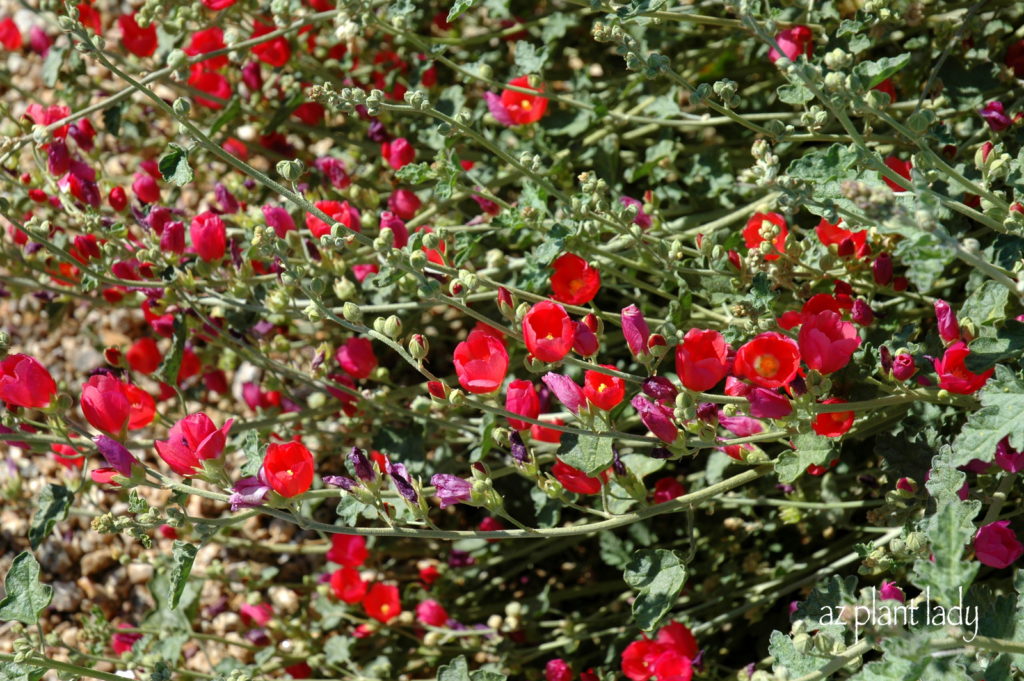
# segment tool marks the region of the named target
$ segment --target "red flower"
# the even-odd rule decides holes
[[[538,417],[540,410],[539,396],[532,382],[527,380],[512,380],[507,389],[505,407],[507,411],[534,419]],[[531,424],[517,419],[508,418],[510,425],[517,430],[524,430],[529,429]]]
[[[565,463],[557,458],[552,470],[552,474],[565,489],[570,492],[590,495],[599,494],[602,486],[602,478],[588,476],[581,471]]]
[[[891,78],[887,78],[872,88],[872,89],[886,93],[890,99],[890,103],[895,103],[897,100],[897,93]]]
[[[118,212],[123,211],[127,206],[128,201],[124,188],[120,186],[115,186],[110,191],[108,197],[108,203],[112,209]]]
[[[363,536],[355,535],[333,534],[331,538],[332,546],[325,556],[327,560],[343,566],[353,568],[361,566],[367,558],[369,553],[366,547],[366,540]]]
[[[279,36],[268,41],[258,44],[251,48],[252,53],[261,61],[273,67],[283,67],[291,58],[291,48],[286,38]],[[264,24],[257,19],[254,23],[254,30],[251,37],[255,38],[276,30],[274,26]]]
[[[817,235],[822,244],[826,246],[834,244],[839,245],[841,253],[848,249],[851,255],[862,257],[870,253],[870,248],[867,244],[867,230],[854,231],[845,229],[839,226],[842,221],[833,224],[822,218],[815,229]],[[850,241],[849,247],[844,243],[848,240]]]
[[[207,69],[203,64],[194,64],[190,70],[188,85],[196,89],[220,100],[226,100],[230,98],[232,93],[232,88],[227,78],[221,74]],[[217,110],[223,108],[223,102],[198,96],[196,102],[205,107]]]
[[[472,393],[479,394],[494,392],[499,389],[506,375],[509,361],[508,354],[502,342],[492,335],[475,328],[465,340],[457,345],[453,354],[454,365],[460,384],[463,388]]]
[[[837,312],[823,311],[813,315],[805,316],[799,335],[799,350],[807,366],[824,374],[832,373],[846,366],[861,342],[854,324],[843,321]]]
[[[55,382],[45,367],[33,357],[22,354],[13,354],[5,358],[0,364],[0,400],[11,406],[34,408],[47,407],[57,390]]]
[[[677,651],[682,655],[692,660],[698,656],[699,648],[695,638],[690,629],[680,622],[672,622],[659,629],[656,638],[657,642],[669,649]]]
[[[572,253],[565,253],[556,259],[552,265],[554,271],[550,279],[554,299],[570,305],[583,305],[591,301],[599,290],[601,281],[599,272],[582,258]]]
[[[357,569],[349,567],[343,567],[331,573],[330,584],[336,597],[346,603],[353,604],[361,602],[367,594],[368,584],[362,579]]]
[[[675,357],[676,372],[686,389],[697,391],[705,391],[714,387],[729,373],[730,363],[728,359],[729,347],[724,338],[719,332],[712,330],[703,330],[694,328],[689,330],[683,338],[683,343],[677,346]]]
[[[227,435],[234,420],[229,418],[219,430],[205,413],[196,413],[185,417],[170,428],[167,441],[155,441],[154,445],[160,457],[179,475],[188,476],[194,475],[202,469],[202,461],[217,458],[225,447]]]
[[[1016,78],[1024,78],[1024,40],[1020,40],[1012,44],[1008,48],[1004,57],[1004,63],[1011,68]]]
[[[121,42],[127,50],[138,57],[150,57],[157,49],[157,33],[155,24],[151,24],[145,28],[141,28],[136,21],[137,12],[129,15],[123,15],[118,18],[118,22],[122,35]]]
[[[233,5],[238,0],[201,0],[203,5],[212,10],[217,11],[225,9]]]
[[[448,614],[445,609],[438,601],[431,599],[427,599],[418,604],[416,608],[416,615],[418,620],[424,624],[436,627],[443,627],[447,622],[449,618]]]
[[[24,116],[29,118],[38,125],[47,126],[62,120],[70,115],[70,108],[62,105],[53,105],[45,107],[36,103],[32,103],[26,109]],[[65,125],[55,129],[52,134],[55,139],[62,139],[66,137],[69,126]]]
[[[411,220],[416,214],[422,205],[422,202],[415,193],[407,189],[398,189],[391,194],[388,198],[388,207],[393,213],[403,220]],[[402,247],[398,244],[396,238],[396,247]]]
[[[68,445],[62,444],[52,444],[51,449],[54,453],[54,459],[63,466],[69,469],[75,468],[79,469],[83,468],[85,459],[81,452]]]
[[[537,122],[544,116],[549,101],[542,96],[529,94],[513,90],[505,89],[500,96],[500,103],[504,109],[512,125],[522,125]],[[510,81],[508,85],[530,90],[539,93],[543,92],[543,86],[539,89],[531,87],[529,83],[529,77],[524,75]]]
[[[326,111],[324,106],[317,102],[306,102],[301,104],[293,110],[291,115],[297,118],[303,123],[308,126],[315,126],[319,125],[323,122]]]
[[[210,211],[206,211],[193,219],[190,226],[190,234],[193,246],[196,252],[203,261],[209,262],[218,260],[224,256],[226,248],[226,228],[220,217]]]
[[[994,367],[981,374],[976,374],[967,369],[964,362],[970,351],[962,340],[948,347],[942,358],[933,360],[934,367],[939,376],[939,387],[952,393],[961,394],[972,394],[981,388],[994,373]]]
[[[630,643],[622,653],[622,670],[626,677],[632,681],[646,681],[654,675],[654,663],[663,651],[663,647],[654,641],[644,639]]]
[[[144,636],[140,633],[114,633],[111,638],[111,646],[115,653],[120,656],[132,649],[135,643]],[[132,628],[132,624],[120,623],[117,629]]]
[[[290,498],[303,493],[312,485],[314,464],[312,455],[306,447],[298,442],[289,442],[283,444],[271,443],[268,447],[263,464],[263,472],[272,489],[282,496]]]
[[[103,32],[101,16],[99,12],[87,2],[82,2],[76,5],[79,16],[79,21],[83,27],[91,28],[95,34],[99,35]]]
[[[676,479],[671,477],[666,477],[658,480],[655,484],[653,496],[653,500],[655,504],[663,503],[684,495],[686,491],[685,487]]]
[[[809,60],[813,54],[813,36],[810,27],[799,25],[782,31],[774,39],[785,56],[792,62],[803,53]],[[782,55],[773,47],[770,51],[768,57],[774,64]]]
[[[331,200],[316,201],[315,206],[334,220],[351,230],[357,232],[361,232],[360,213],[346,201],[340,202]],[[331,233],[331,226],[311,213],[306,213],[306,225],[315,238],[320,238]]]
[[[377,583],[372,586],[363,602],[364,609],[369,616],[385,624],[392,620],[402,612],[398,587],[381,583]]]
[[[563,431],[534,424],[530,428],[531,437],[541,442],[555,443],[559,443],[561,439]],[[555,418],[549,421],[555,425],[564,425],[564,420]]]
[[[755,213],[748,221],[742,233],[746,246],[750,249],[758,248],[767,239],[761,234],[762,226],[766,221],[778,229],[778,234],[773,238],[772,243],[774,250],[764,255],[764,260],[769,261],[778,260],[780,253],[785,251],[785,242],[788,235],[788,227],[784,217],[780,213]]]
[[[0,42],[7,51],[17,51],[22,47],[23,41],[22,35],[16,24],[11,17],[7,17],[0,21]]]
[[[583,392],[589,402],[602,410],[609,411],[619,404],[623,400],[625,393],[625,383],[623,379],[593,370],[589,370],[585,372]],[[605,368],[614,369],[612,365],[600,365]]]
[[[911,172],[912,166],[911,162],[902,160],[892,156],[884,158],[884,164],[890,169],[907,180],[911,180]],[[907,191],[895,182],[883,176],[884,182],[896,193]]]
[[[562,306],[550,301],[543,301],[533,305],[522,320],[522,329],[525,343],[530,353],[542,362],[556,362],[564,358],[572,348],[575,332],[574,324]]]
[[[155,414],[155,404],[153,399],[148,393],[134,385],[125,383],[111,376],[104,374],[99,374],[92,377],[84,384],[80,400],[83,413],[89,423],[99,430],[113,434],[119,433],[126,427],[132,430],[143,428],[151,422]]]
[[[851,411],[843,412],[829,412],[819,413],[815,418],[812,424],[812,428],[817,434],[829,437],[838,437],[849,431],[855,419],[855,412]],[[838,404],[845,403],[845,400],[838,398],[829,398],[822,401],[822,404]]]
[[[734,361],[734,370],[737,375],[748,379],[761,387],[774,388],[786,385],[796,376],[800,360],[800,351],[796,342],[782,334],[775,332],[767,332],[761,334],[739,348]]]
[[[398,138],[381,144],[381,155],[391,168],[397,170],[414,161],[416,154],[415,147],[405,138]]]
[[[345,344],[336,351],[335,358],[341,367],[355,379],[364,379],[369,377],[378,364],[371,341],[365,338],[354,337],[347,340]]]
[[[153,373],[159,367],[162,360],[162,356],[154,339],[149,337],[145,337],[135,342],[127,351],[125,355],[129,365],[134,371],[147,375]]]
[[[212,52],[225,48],[223,37],[223,31],[218,25],[195,32],[191,37],[190,41],[183,51],[190,56],[195,56]],[[218,69],[228,64],[227,55],[221,55],[197,63],[212,69]]]

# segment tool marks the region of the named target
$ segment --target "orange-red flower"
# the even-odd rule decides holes
[[[718,331],[695,329],[688,330],[683,339],[683,343],[676,347],[675,361],[676,371],[685,388],[696,391],[705,391],[714,387],[729,373],[730,365],[728,358],[729,347],[724,338]]]
[[[981,388],[994,373],[994,368],[988,370],[981,374],[976,374],[967,369],[965,361],[970,352],[962,340],[948,347],[942,358],[933,360],[934,367],[939,376],[939,387],[952,393],[963,394],[972,394]]]
[[[796,342],[782,334],[775,332],[764,332],[739,348],[734,361],[734,371],[737,375],[748,379],[757,385],[767,388],[776,388],[786,385],[796,376],[800,360],[800,350]]]
[[[369,616],[385,624],[400,615],[402,611],[398,588],[391,584],[375,583],[370,589],[363,602],[364,609]]]
[[[855,419],[855,412],[851,411],[845,411],[841,412],[829,412],[817,414],[812,424],[812,428],[817,434],[829,437],[838,437],[849,431]],[[822,401],[822,404],[840,404],[845,403],[845,400],[838,398],[829,398]]]
[[[602,410],[609,411],[619,404],[623,400],[625,393],[625,382],[620,378],[592,370],[587,370],[585,375],[583,392],[589,402]],[[612,365],[600,365],[605,368],[614,369]]]

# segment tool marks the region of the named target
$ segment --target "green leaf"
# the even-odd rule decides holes
[[[43,85],[48,88],[53,88],[56,84],[60,76],[60,72],[64,62],[64,58],[67,52],[67,48],[51,47],[47,54],[43,63],[41,75]]]
[[[934,284],[942,275],[945,269],[955,257],[955,249],[950,243],[929,232],[916,231],[900,241],[895,250],[895,254],[902,263],[907,266],[907,277],[916,288],[922,292],[930,290]]]
[[[910,62],[911,56],[908,52],[895,57],[885,57],[877,60],[860,62],[853,69],[854,73],[867,81],[867,88],[872,88],[904,68]]]
[[[457,0],[452,6],[447,16],[446,21],[450,23],[456,19],[475,4],[476,0]]]
[[[787,169],[787,174],[800,179],[819,182],[838,179],[844,176],[846,171],[852,168],[857,162],[857,152],[840,144],[834,144],[826,150],[810,152],[793,161]]]
[[[801,105],[814,99],[813,93],[806,87],[800,84],[790,84],[780,86],[777,90],[779,100],[785,103],[796,105]]]
[[[182,147],[173,143],[169,145],[169,151],[159,161],[159,169],[163,179],[180,187],[193,181],[194,175],[188,160],[188,151]]]
[[[331,665],[341,665],[348,662],[351,657],[351,650],[353,639],[346,636],[340,636],[336,635],[329,638],[325,643],[323,648],[327,663]]]
[[[414,185],[422,183],[434,178],[434,173],[428,163],[424,162],[418,163],[411,163],[404,166],[396,172],[396,177],[400,180]]]
[[[548,57],[548,53],[546,49],[539,49],[534,45],[525,41],[517,41],[515,47],[515,63],[520,75],[536,74],[540,74]]]
[[[464,656],[460,656],[450,661],[449,665],[444,665],[439,668],[436,679],[439,681],[470,681],[468,666]]]
[[[207,134],[211,137],[242,113],[240,97],[233,97],[214,121],[211,126]]]
[[[589,476],[594,476],[602,472],[611,465],[613,457],[612,442],[611,438],[604,438],[586,434],[579,435],[572,433],[564,433],[558,451],[558,457],[565,463],[580,470]]]
[[[35,550],[51,532],[56,522],[63,521],[66,517],[74,496],[66,487],[50,483],[40,493],[37,508],[33,518],[29,533],[30,547]]]
[[[979,325],[989,324],[995,322],[1001,322],[1006,318],[1005,309],[1009,295],[1009,290],[1006,286],[987,279],[970,294],[958,312],[961,321],[967,317]]]
[[[833,623],[828,625],[827,620],[829,614],[836,615],[841,612],[842,607],[854,603],[856,599],[857,578],[851,574],[844,578],[834,574],[830,579],[816,586],[814,590],[807,598],[799,603],[794,618],[806,621],[809,626],[809,630],[817,629],[827,633],[841,637],[847,626],[837,617],[833,617]]]
[[[770,634],[768,653],[773,659],[772,667],[776,674],[783,671],[787,672],[788,676],[778,678],[799,678],[816,672],[827,664],[832,656],[822,656],[813,647],[807,654],[797,651],[791,638],[777,630]]]
[[[971,352],[965,360],[965,364],[969,370],[975,373],[983,373],[998,363],[1018,356],[1024,349],[1024,323],[1013,320],[1009,320],[1004,327],[998,330],[994,336],[982,336],[974,340],[970,345]],[[1008,292],[1004,287],[1000,288]]]
[[[634,553],[624,572],[624,579],[629,586],[639,592],[633,604],[633,616],[639,626],[647,632],[656,627],[671,608],[685,583],[686,577],[686,566],[675,552],[664,549],[642,549]]]
[[[977,395],[984,407],[969,415],[966,423],[954,442],[952,462],[956,466],[963,465],[974,458],[988,459],[993,456],[998,442],[1009,434],[1011,446],[1018,450],[1024,449],[1024,384],[1009,368],[997,364],[994,377],[990,379]]]
[[[470,681],[505,681],[508,677],[504,674],[491,670],[479,669],[470,673]]]
[[[166,354],[162,363],[156,373],[166,383],[175,387],[178,382],[177,378],[179,373],[183,357],[187,335],[187,328],[181,319],[177,318],[174,322],[172,345],[171,351]]]
[[[115,137],[119,135],[123,110],[122,105],[113,105],[104,110],[102,115],[105,129],[110,134]]]
[[[175,539],[173,546],[173,563],[170,575],[169,594],[169,607],[173,609],[177,608],[182,594],[188,581],[194,560],[198,551],[198,547]]]
[[[14,560],[4,580],[6,596],[0,603],[0,621],[17,621],[30,626],[36,624],[39,618],[39,613],[49,605],[53,596],[53,587],[40,582],[40,565],[31,552],[23,551]]]
[[[833,450],[833,443],[831,439],[812,433],[804,433],[796,436],[793,441],[794,450],[783,452],[778,458],[775,468],[781,483],[791,483],[805,472],[806,468],[811,465],[823,465],[831,459]]]
[[[246,458],[246,463],[241,466],[240,473],[242,477],[251,477],[257,475],[262,466],[265,450],[261,445],[260,439],[258,433],[254,430],[248,430],[243,440],[242,447],[243,452]]]
[[[22,664],[11,662],[6,662],[0,666],[0,681],[37,681],[43,677],[47,671],[45,668],[29,667]]]

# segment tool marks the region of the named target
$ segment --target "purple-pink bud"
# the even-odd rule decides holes
[[[859,298],[854,301],[851,313],[851,317],[854,322],[861,326],[869,326],[874,322],[875,318],[874,312],[864,299]]]
[[[645,395],[635,395],[631,403],[638,413],[645,426],[656,436],[664,442],[671,443],[675,441],[678,435],[678,430],[672,420],[672,411],[652,402]]]
[[[582,389],[571,379],[566,376],[550,372],[542,376],[543,383],[555,394],[565,407],[574,413],[578,413],[580,406],[584,404],[586,399]]]
[[[907,353],[901,353],[894,358],[892,365],[892,370],[893,376],[896,380],[903,381],[907,380],[915,373],[916,369],[915,363],[913,357]]]
[[[790,401],[776,390],[758,387],[753,389],[747,396],[750,404],[750,415],[759,418],[783,418],[791,414],[793,410]]]
[[[660,404],[667,406],[671,406],[674,402],[678,394],[678,390],[669,379],[663,376],[655,376],[646,379],[642,386],[642,391],[647,395]]]
[[[597,353],[599,346],[599,342],[595,333],[585,324],[581,322],[576,322],[573,346],[573,351],[584,357],[589,357]]]
[[[631,352],[636,358],[648,354],[648,339],[650,335],[650,330],[642,313],[636,305],[631,305],[621,310],[621,322],[624,336]]]
[[[951,343],[960,340],[960,331],[958,322],[955,314],[947,302],[940,299],[935,301],[934,305],[938,326],[939,334],[944,343]]]

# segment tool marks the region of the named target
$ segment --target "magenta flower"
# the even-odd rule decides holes
[[[1005,436],[997,445],[995,456],[995,462],[1002,468],[1008,472],[1013,473],[1021,472],[1024,468],[1024,454],[1012,448],[1009,442],[1009,436]]]
[[[796,60],[799,55],[803,54],[809,59],[813,53],[813,34],[807,26],[800,25],[781,31],[774,39],[785,55],[781,55],[774,47],[770,50],[768,58],[773,63],[783,56],[787,57],[790,61]]]
[[[813,315],[806,315],[799,334],[799,344],[800,354],[807,366],[824,374],[832,373],[846,366],[861,342],[853,323],[843,321],[835,311],[825,310]]]
[[[882,600],[895,600],[901,602],[905,602],[905,595],[902,589],[897,586],[895,582],[883,581],[879,590],[879,594]]]
[[[651,216],[645,213],[643,209],[643,202],[637,199],[627,196],[622,196],[619,200],[622,205],[627,206],[635,206],[638,211],[637,215],[632,222],[643,229],[647,229],[651,226],[652,222]]]
[[[916,369],[914,358],[909,353],[901,353],[894,358],[892,365],[892,369],[893,377],[900,381],[904,381],[908,379],[915,373]]]
[[[999,101],[993,101],[986,104],[983,108],[978,111],[980,115],[994,132],[1000,132],[1012,125],[1012,120],[1005,112],[1003,103]]]
[[[434,474],[431,479],[431,483],[435,486],[436,490],[435,494],[439,499],[441,508],[468,501],[472,495],[472,485],[469,481],[454,475],[446,474]]]
[[[746,396],[750,403],[750,415],[759,418],[783,418],[791,414],[793,410],[790,402],[785,396],[776,390],[764,388],[755,388]]]
[[[252,508],[259,507],[263,502],[271,488],[263,475],[263,469],[261,468],[258,476],[244,478],[237,481],[229,498],[229,502],[232,512],[236,512],[242,508]]]
[[[990,523],[979,528],[974,540],[974,548],[977,559],[985,565],[999,569],[1005,568],[1017,561],[1024,552],[1024,548],[1017,538],[1015,532],[1009,527],[1010,521],[1004,520]]]
[[[503,103],[500,95],[489,91],[484,93],[486,103],[490,112],[499,123],[507,127],[515,125],[510,113]]]
[[[655,376],[646,379],[642,385],[642,391],[648,396],[663,406],[672,406],[679,392],[669,379],[663,376]]]

